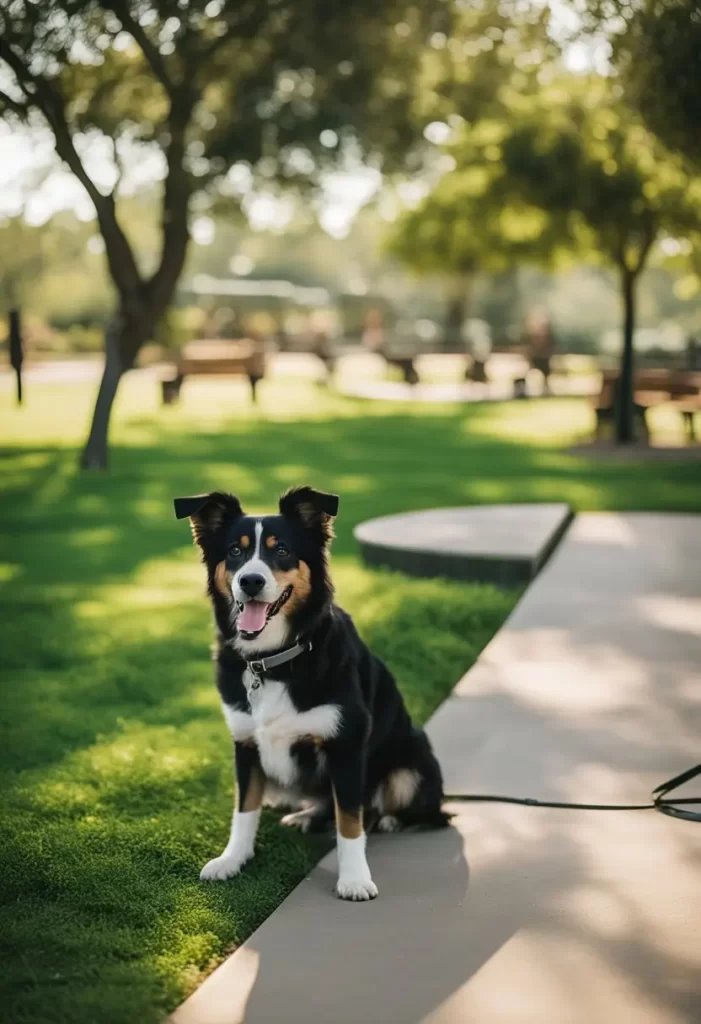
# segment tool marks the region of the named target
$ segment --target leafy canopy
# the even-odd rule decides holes
[[[634,107],[647,126],[671,151],[681,153],[701,171],[701,6],[697,0],[589,0],[586,6],[591,22],[608,30],[612,45],[612,58],[625,89],[626,100]]]

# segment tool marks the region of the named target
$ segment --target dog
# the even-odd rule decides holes
[[[251,859],[263,803],[298,809],[281,820],[309,832],[336,826],[339,870],[336,894],[344,900],[365,901],[378,896],[366,857],[366,828],[390,832],[406,828],[442,828],[450,819],[442,809],[443,787],[441,772],[425,732],[412,723],[392,674],[361,640],[349,615],[334,603],[328,556],[339,497],[304,486],[289,490],[279,499],[279,515],[246,516],[237,497],[221,492],[174,499],[176,518],[189,517],[194,540],[201,549],[216,626],[216,680],[225,719],[234,740],[237,794],[229,840],[222,854],[203,866],[201,879],[231,879]]]

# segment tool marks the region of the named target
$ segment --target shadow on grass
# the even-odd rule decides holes
[[[569,501],[578,509],[630,509],[701,510],[698,467],[689,463],[657,463],[652,480],[650,467],[643,464],[606,464],[572,456],[552,448],[485,436],[480,425],[492,410],[476,408],[439,416],[396,415],[279,423],[232,419],[223,433],[190,435],[147,419],[142,425],[150,443],[113,448],[113,472],[102,477],[76,474],[73,452],[48,448],[0,449],[0,459],[9,470],[3,492],[7,535],[4,547],[9,562],[53,533],[58,545],[40,567],[48,582],[75,582],[90,576],[128,576],[144,560],[167,555],[186,544],[183,527],[172,519],[172,496],[218,487],[237,492],[251,509],[272,509],[278,492],[303,479],[342,494],[336,554],[353,552],[352,529],[358,521],[377,515],[440,505],[527,501]]]

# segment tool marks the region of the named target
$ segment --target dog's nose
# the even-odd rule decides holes
[[[259,573],[248,573],[241,576],[239,580],[239,585],[246,595],[253,598],[264,588],[266,581],[264,576]]]

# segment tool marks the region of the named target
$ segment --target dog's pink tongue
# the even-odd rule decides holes
[[[269,607],[269,603],[252,600],[243,605],[238,617],[238,627],[240,631],[253,633],[258,632],[265,626],[266,618],[266,614]]]

